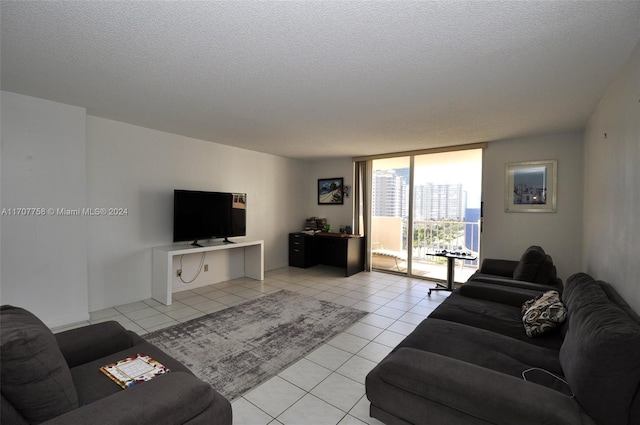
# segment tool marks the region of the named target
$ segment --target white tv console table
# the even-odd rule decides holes
[[[244,253],[244,276],[259,280],[264,280],[264,243],[261,239],[257,241],[242,241],[231,243],[225,243],[221,241],[214,241],[199,247],[185,244],[178,243],[166,246],[154,247],[152,257],[152,297],[156,300],[166,305],[171,305],[172,301],[173,285],[173,257],[183,255],[213,251],[243,249]]]

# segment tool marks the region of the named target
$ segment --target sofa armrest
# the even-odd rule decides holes
[[[387,357],[378,367],[381,380],[424,399],[446,406],[464,415],[494,424],[514,425],[516,417],[518,425],[558,425],[595,424],[573,399],[555,390],[486,368],[430,352],[404,347]]]
[[[112,424],[126,425],[151,424],[183,424],[187,422],[209,408],[214,399],[215,392],[209,384],[186,372],[176,371],[155,378],[149,381],[121,391],[97,401],[66,413],[43,423],[43,425],[56,425],[79,424],[91,425]],[[227,423],[213,421],[210,423]],[[229,425],[231,417],[229,413]]]
[[[468,282],[482,282],[509,287],[525,289],[541,292],[540,293],[552,290],[558,291],[560,294],[563,288],[554,286],[535,283],[505,278],[491,276],[475,275],[470,278]]]
[[[512,286],[508,286],[479,281],[469,281],[460,287],[459,291],[460,295],[471,298],[482,299],[521,308],[524,302],[536,297],[544,292],[541,290],[534,290]]]
[[[74,367],[109,355],[116,352],[124,350],[133,346],[140,337],[134,333],[127,330],[117,322],[113,321],[108,321],[73,329],[55,334],[58,345],[65,358],[69,367]]]
[[[480,269],[479,268],[478,273],[483,274],[512,278],[515,270],[520,261],[487,258],[482,261]]]

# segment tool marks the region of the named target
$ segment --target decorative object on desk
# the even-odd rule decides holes
[[[277,292],[174,326],[147,334],[144,338],[183,363],[202,380],[208,382],[229,400],[233,400],[247,391],[277,374],[365,316],[366,312],[284,290]]]
[[[124,389],[129,388],[143,382],[148,381],[159,375],[169,372],[170,370],[157,361],[146,355],[142,354],[135,355],[101,367],[99,370]]]
[[[359,235],[353,235],[344,233],[330,232],[321,231],[315,233],[315,236],[327,237],[340,238],[358,238],[361,236]]]
[[[557,160],[547,160],[545,161],[535,161],[515,163],[510,163],[505,165],[505,212],[556,212],[557,172]]]
[[[305,230],[312,230],[314,231],[319,230],[323,230],[327,222],[326,218],[311,217],[305,220]]]
[[[327,178],[325,179],[318,179],[318,205],[339,205],[344,204],[343,178]]]

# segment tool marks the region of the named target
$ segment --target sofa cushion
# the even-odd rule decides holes
[[[70,371],[51,331],[36,316],[21,308],[3,305],[0,309],[1,319],[1,393],[29,423],[39,423],[60,415],[78,407],[78,399]]]
[[[140,341],[143,341],[141,337],[134,333],[125,329],[121,324],[115,321],[106,321],[64,331],[55,334],[58,345],[67,363],[71,369],[76,366],[86,363],[124,349],[131,347]]]
[[[48,421],[45,425],[173,425],[177,424],[194,425],[232,425],[232,411],[229,402],[216,392],[211,386],[189,373],[179,371],[161,375],[151,380],[95,402]]]
[[[560,360],[566,379],[569,383],[578,401],[596,422],[611,425],[627,425],[629,421],[629,414],[634,396],[640,384],[640,357],[634,353],[640,353],[640,326],[620,308],[609,300],[605,292],[597,281],[584,274],[571,276],[567,281],[567,292],[562,295],[569,312],[567,332],[560,353]]]
[[[463,285],[459,293],[453,293],[431,313],[428,317],[456,322],[477,328],[485,329],[498,334],[524,341],[528,344],[559,350],[562,343],[562,335],[558,332],[552,332],[533,339],[526,336],[522,322],[521,303],[517,306],[462,295],[462,289],[467,285]]]
[[[386,358],[366,376],[366,392],[371,404],[371,416],[378,418],[389,424],[425,424],[452,425],[525,424],[529,425],[552,424],[572,424],[595,425],[570,397],[536,384],[531,384],[519,377],[514,377],[445,356],[409,348],[401,348]]]
[[[621,309],[633,320],[640,325],[640,317],[614,289],[611,284],[602,281],[598,281],[599,285],[605,293],[610,301]]]
[[[20,414],[15,408],[4,396],[0,395],[0,417],[4,423],[15,425],[30,425]]]
[[[562,295],[562,300],[569,312],[581,307],[590,300],[587,297],[577,295],[583,285],[587,286],[594,281],[593,277],[585,273],[577,273],[570,276],[565,283]]]
[[[540,267],[542,266],[547,259],[547,257],[543,249],[538,246],[530,246],[523,254],[513,273],[513,279],[531,282],[536,281],[536,276],[538,275]]]
[[[442,355],[516,377],[522,380],[522,372],[535,366],[560,376],[562,372],[558,359],[558,351],[537,346],[486,330],[473,327],[454,322],[429,317],[422,322],[398,345],[394,351],[403,347],[407,347]]]
[[[179,371],[191,373],[187,367],[155,346],[145,341],[143,341],[135,345],[124,350],[114,352],[109,355],[75,367],[71,368],[71,373],[77,389],[78,398],[80,405],[85,405],[90,404],[116,393],[123,391],[123,389],[100,371],[101,367],[107,364],[113,363],[139,353],[147,355],[161,363],[171,371],[171,373]]]
[[[540,264],[536,277],[534,280],[535,283],[554,285],[555,286],[561,287],[561,282],[558,281],[555,267],[552,259],[549,255],[545,255],[545,261]]]
[[[477,298],[514,306],[521,307],[524,302],[533,298],[548,290],[553,290],[553,287],[509,279],[481,277],[477,280],[468,281],[460,287],[458,292],[466,297]]]
[[[527,337],[535,337],[548,332],[554,329],[561,323],[565,321],[567,313],[566,309],[563,304],[557,291],[548,291],[540,295],[523,303],[522,310],[523,315],[522,319]]]

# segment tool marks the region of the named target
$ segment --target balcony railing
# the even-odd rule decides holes
[[[439,280],[446,280],[446,259],[427,255],[430,252],[443,250],[470,253],[479,256],[479,239],[480,221],[464,222],[449,220],[415,220],[413,226],[412,270],[407,270],[407,218],[374,217],[374,223],[372,239],[372,267],[377,270],[397,272]],[[455,282],[464,282],[478,269],[478,260],[456,260]],[[385,255],[376,255],[376,251],[381,254],[380,248],[384,248]],[[384,229],[377,228],[377,224]]]

